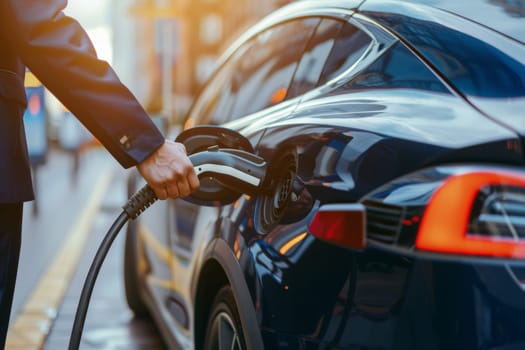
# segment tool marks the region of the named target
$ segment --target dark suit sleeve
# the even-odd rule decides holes
[[[100,141],[119,162],[126,168],[137,164],[146,158],[164,142],[164,138],[134,96],[119,80],[112,68],[105,62],[98,59],[93,46],[86,33],[77,22],[62,12],[67,4],[67,0],[2,0],[0,7],[1,19],[9,30],[8,44],[19,54],[25,64],[43,83]]]

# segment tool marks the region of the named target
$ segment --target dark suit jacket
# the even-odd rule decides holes
[[[112,69],[106,62],[98,60],[93,47],[86,33],[76,21],[64,15],[62,11],[67,4],[67,0],[0,0],[0,202],[19,202],[33,199],[33,194],[22,117],[26,103],[25,90],[23,84],[26,65],[43,83],[102,143],[122,166],[126,168],[140,163],[164,142],[164,138],[141,106],[127,88],[123,86]]]

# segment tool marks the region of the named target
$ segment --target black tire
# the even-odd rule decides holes
[[[124,264],[124,278],[125,294],[128,305],[136,317],[145,318],[149,316],[149,313],[145,304],[140,294],[141,283],[138,266],[139,261],[138,236],[138,221],[136,219],[128,221],[125,241]]]
[[[241,350],[245,350],[246,346],[240,318],[233,294],[230,286],[225,286],[220,289],[215,298],[208,319],[204,345],[204,350],[224,350],[228,349]]]

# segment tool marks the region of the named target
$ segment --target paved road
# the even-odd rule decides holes
[[[57,350],[66,349],[82,285],[91,261],[103,237],[120,210],[126,199],[125,182],[128,172],[124,170],[103,150],[89,150],[81,159],[79,175],[75,182],[72,176],[72,159],[68,154],[58,151],[51,152],[47,164],[38,171],[38,216],[32,216],[33,203],[27,203],[24,209],[24,230],[20,265],[7,349],[44,349]],[[115,241],[99,274],[88,312],[80,349],[165,349],[151,321],[135,319],[126,304],[123,287],[122,272],[124,235],[122,233]]]

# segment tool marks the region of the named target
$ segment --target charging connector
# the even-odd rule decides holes
[[[133,195],[123,207],[123,210],[127,215],[129,219],[135,219],[144,211],[149,207],[157,200],[157,196],[151,187],[146,185]]]

